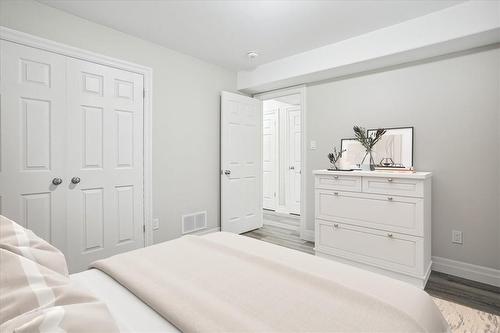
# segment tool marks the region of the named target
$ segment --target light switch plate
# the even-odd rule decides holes
[[[316,141],[315,140],[311,140],[310,143],[310,148],[311,150],[315,150],[317,147]]]
[[[153,230],[155,230],[159,229],[159,218],[153,218],[152,224]]]
[[[463,244],[463,235],[462,231],[452,230],[452,243],[461,244]]]

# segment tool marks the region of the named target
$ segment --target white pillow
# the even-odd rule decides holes
[[[69,278],[32,260],[2,248],[0,248],[0,303],[1,307],[0,316],[0,332],[83,332],[118,332],[117,326],[105,304],[101,302],[89,293],[73,285]]]
[[[30,230],[26,229],[15,222],[1,215],[0,216],[0,247],[9,251],[17,254],[55,271],[65,276],[68,276],[68,270],[65,258],[61,251],[36,235]]]

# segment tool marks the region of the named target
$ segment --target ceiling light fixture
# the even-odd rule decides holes
[[[247,56],[249,59],[250,60],[254,59],[260,55],[257,52],[253,51],[249,51],[247,54]]]

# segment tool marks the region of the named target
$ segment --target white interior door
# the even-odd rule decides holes
[[[52,53],[1,40],[0,45],[0,92],[1,96],[0,129],[0,213],[30,229],[65,252],[66,246],[66,190],[68,183],[65,177],[65,162],[66,104],[65,57]],[[51,182],[59,177],[63,182],[57,186]]]
[[[301,113],[299,107],[290,107],[286,109],[287,119],[287,143],[288,169],[286,181],[286,204],[289,212],[295,214],[300,214],[301,186]]]
[[[221,97],[221,220],[221,229],[228,232],[241,233],[262,227],[262,101],[229,92],[222,92]]]
[[[276,210],[277,173],[277,118],[279,109],[275,108],[272,108],[268,110],[264,110],[263,119],[263,209]]]
[[[73,179],[68,192],[68,237],[70,244],[70,271],[76,271],[87,268],[92,261],[115,254],[144,246],[143,217],[143,79],[141,75],[88,62],[68,58],[67,65],[68,93],[68,154],[67,181]]]

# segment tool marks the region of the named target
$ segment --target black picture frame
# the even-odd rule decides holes
[[[413,167],[414,165],[414,127],[412,126],[403,126],[401,127],[384,127],[381,129],[388,130],[400,130],[409,129],[411,133],[411,165],[409,166],[404,166],[407,167]],[[375,129],[367,129],[367,135],[369,135],[372,133],[370,132],[375,132],[379,129],[377,128]]]
[[[341,140],[341,151],[344,151],[345,147],[344,141],[355,141],[358,139],[352,138],[344,138],[342,139]]]
[[[351,141],[357,144],[361,147],[362,147],[358,140],[355,138],[344,138],[342,139],[341,140],[341,150],[343,153],[343,156],[345,156],[344,154],[349,154],[349,151],[344,152],[344,150],[347,147],[346,142]],[[350,161],[352,162],[350,165],[352,168],[356,170],[360,168],[360,164],[363,158],[361,155],[359,158],[354,161]]]

